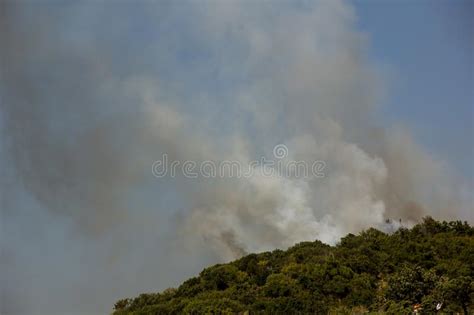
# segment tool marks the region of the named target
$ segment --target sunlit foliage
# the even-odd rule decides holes
[[[358,235],[348,234],[333,248],[318,241],[300,243],[285,251],[279,250],[257,254],[251,254],[230,263],[217,265],[204,269],[199,276],[186,281],[176,289],[168,289],[160,293],[142,294],[136,298],[120,300],[115,305],[114,315],[147,314],[363,314],[371,313],[404,314],[412,313],[414,305],[419,304],[421,314],[431,314],[436,312],[468,314],[474,312],[474,228],[463,222],[439,222],[429,217],[411,229],[402,228],[390,235],[374,229],[365,230]]]

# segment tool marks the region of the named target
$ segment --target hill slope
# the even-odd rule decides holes
[[[115,305],[114,315],[135,314],[207,314],[238,313],[291,314],[295,313],[340,314],[361,313],[369,311],[399,314],[413,312],[413,305],[419,303],[422,308],[421,313],[436,313],[436,306],[441,303],[441,312],[452,313],[457,312],[466,314],[474,311],[474,281],[474,229],[465,222],[439,222],[427,217],[421,223],[409,230],[402,228],[393,234],[388,235],[375,229],[369,229],[357,235],[350,234],[341,239],[339,245],[331,247],[318,241],[300,243],[285,251],[279,250],[257,254],[251,254],[229,263],[216,265],[205,269],[197,276],[186,281],[176,289],[168,289],[161,293],[143,294],[136,298],[119,300]]]

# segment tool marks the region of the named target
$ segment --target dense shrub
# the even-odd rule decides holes
[[[464,222],[439,222],[431,218],[425,218],[423,222],[410,229],[403,228],[389,235],[375,229],[364,231],[357,235],[350,234],[342,238],[339,244],[332,247],[317,241],[297,244],[285,251],[279,250],[257,254],[251,254],[230,263],[213,266],[202,271],[199,276],[189,279],[176,289],[168,289],[161,293],[142,294],[136,298],[119,300],[114,307],[114,315],[147,314],[331,314],[362,314],[366,313],[405,314],[412,313],[415,303],[421,308],[420,313],[434,314],[439,303],[443,313],[472,313],[474,309],[474,229]]]

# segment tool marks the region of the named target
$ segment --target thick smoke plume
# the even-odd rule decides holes
[[[388,218],[409,226],[427,214],[440,219],[474,219],[470,189],[452,175],[447,167],[417,144],[404,127],[386,127],[377,113],[386,90],[383,74],[368,60],[369,38],[356,28],[356,14],[348,4],[336,0],[296,4],[288,2],[209,2],[103,3],[96,2],[44,3],[4,1],[0,5],[0,95],[1,159],[2,263],[1,314],[62,314],[106,312],[115,299],[148,290],[158,290],[175,284],[208,263],[232,259],[249,252],[284,248],[299,241],[316,239],[335,244],[342,235],[374,226],[384,229]],[[288,159],[326,162],[325,178],[303,178],[254,176],[249,178],[190,179],[182,177],[156,180],[151,173],[151,164],[165,153],[173,160],[234,160],[246,165],[262,156],[271,156],[273,147],[281,142],[289,148]]]

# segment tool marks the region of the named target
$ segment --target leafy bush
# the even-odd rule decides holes
[[[442,313],[470,313],[474,311],[474,229],[464,222],[439,222],[431,218],[425,218],[422,223],[410,229],[402,228],[390,235],[372,228],[357,235],[350,234],[342,238],[339,244],[332,247],[319,241],[299,243],[285,251],[280,250],[248,255],[230,263],[217,265],[204,269],[199,276],[189,279],[176,289],[167,289],[161,293],[143,294],[133,299],[123,299],[115,302],[114,315],[146,314],[339,314],[412,314],[415,303],[420,305],[422,314],[436,313],[436,306],[440,303]]]

